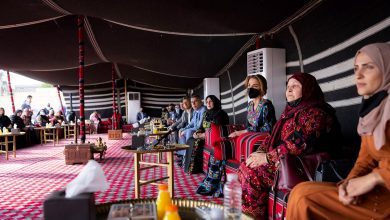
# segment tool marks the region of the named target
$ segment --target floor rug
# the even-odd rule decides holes
[[[71,143],[71,140],[63,140],[54,147],[53,144],[37,145],[27,148],[17,150],[15,159],[12,154],[7,161],[4,154],[0,154],[0,219],[43,219],[43,201],[52,191],[64,189],[67,184],[76,177],[84,165],[65,165],[64,152],[64,145]],[[121,149],[122,146],[131,144],[130,134],[124,134],[122,140],[107,140],[107,134],[96,134],[94,135],[88,135],[86,142],[94,142],[100,136],[107,144],[108,148],[106,158],[99,162],[103,169],[110,185],[109,189],[104,192],[97,192],[95,195],[96,203],[104,203],[134,198],[134,181],[133,154]],[[211,201],[222,203],[221,199],[202,196],[195,193],[197,186],[204,176],[203,174],[189,175],[183,172],[183,169],[175,165],[175,197]],[[160,168],[153,169],[142,171],[141,178],[157,178],[166,174],[166,169]],[[145,186],[141,186],[141,198],[152,198],[157,196],[158,190],[156,186],[150,185]],[[145,160],[155,161],[155,156],[146,156]],[[98,161],[98,154],[95,154],[96,160]]]

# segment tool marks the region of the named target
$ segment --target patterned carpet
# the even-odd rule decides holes
[[[12,155],[7,162],[4,154],[0,154],[0,219],[39,219],[43,218],[43,201],[52,191],[62,189],[73,179],[77,176],[84,165],[65,165],[63,150],[65,145],[71,142],[63,140],[58,145],[54,146],[52,144],[42,145],[38,145],[23,149],[17,150],[16,159]],[[87,142],[94,142],[99,135],[107,142],[108,150],[105,159],[100,162],[111,187],[105,192],[99,192],[95,194],[96,203],[103,203],[134,198],[134,182],[133,155],[119,148],[125,145],[130,145],[130,134],[124,134],[123,140],[107,140],[107,134],[100,134],[96,135],[87,135]],[[211,201],[221,203],[223,200],[202,196],[195,193],[197,186],[204,176],[203,174],[189,175],[183,172],[183,170],[175,165],[175,197],[180,198],[186,198]],[[144,179],[147,175],[150,178],[157,177],[166,174],[166,168],[157,168],[143,171],[140,178]],[[156,186],[149,185],[141,187],[141,197],[144,198],[156,197],[158,190]],[[151,160],[155,160],[154,156],[144,158]],[[94,157],[98,157],[97,153]]]

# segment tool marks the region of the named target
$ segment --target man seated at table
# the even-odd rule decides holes
[[[30,126],[31,124],[31,112],[26,108],[24,109],[23,110],[21,117],[23,120],[25,126]]]
[[[139,110],[139,112],[137,114],[137,121],[140,122],[141,120],[145,120],[149,117],[148,116],[144,111],[143,107],[142,106]]]
[[[178,130],[187,126],[190,122],[192,118],[193,112],[193,110],[191,106],[191,101],[189,97],[183,97],[182,101],[181,105],[182,104],[184,111],[179,119],[169,127],[169,130],[177,131]],[[175,132],[174,136],[175,138],[174,143],[178,139],[177,137],[177,133]]]
[[[206,107],[204,106],[202,101],[199,95],[192,95],[191,99],[191,103],[193,110],[193,116],[189,124],[185,127],[179,130],[179,144],[185,144],[193,135],[200,127],[202,122],[203,117],[203,113],[206,111]],[[185,150],[182,150],[177,152],[178,155],[185,155]]]

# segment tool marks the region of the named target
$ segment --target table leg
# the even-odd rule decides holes
[[[168,152],[167,153],[168,171],[168,189],[170,193],[171,198],[173,199],[174,197],[174,165],[173,166],[174,162],[173,153],[172,151]]]
[[[8,136],[5,136],[5,146],[6,156],[6,160],[8,160]]]
[[[16,157],[16,137],[17,136],[13,135],[13,153],[15,159]]]
[[[56,135],[55,133],[56,138],[56,142],[58,145],[59,141],[59,137],[58,139],[59,133],[59,128],[56,128]]]
[[[67,139],[66,128],[66,126],[62,127],[64,128],[64,139]]]
[[[134,162],[135,178],[135,197],[137,200],[140,196],[140,181],[139,183],[140,177],[140,166],[139,162],[140,158],[140,154],[136,153],[134,155]]]
[[[41,128],[40,133],[41,145],[43,145],[44,141],[44,130],[42,129]]]

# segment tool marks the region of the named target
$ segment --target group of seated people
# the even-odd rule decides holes
[[[54,109],[50,109],[47,114],[45,109],[41,109],[36,117],[34,125],[39,126],[46,126],[46,124],[50,124],[52,126],[56,126],[54,125],[59,124],[61,125],[65,120],[62,110],[57,110],[59,111],[55,112]]]
[[[61,110],[60,110],[55,113],[53,109],[51,109],[46,115],[44,109],[40,110],[35,120],[34,125],[31,121],[31,112],[29,109],[25,108],[23,111],[19,109],[15,111],[15,113],[9,117],[6,114],[5,116],[5,112],[4,108],[0,108],[0,128],[7,127],[5,128],[10,129],[16,125],[16,128],[22,129],[26,127],[27,126],[33,125],[38,126],[45,126],[45,125],[50,123],[52,125],[60,124],[64,121],[64,117]]]
[[[346,179],[338,183],[305,182],[296,186],[290,194],[287,209],[287,219],[360,219],[369,217],[381,219],[390,218],[390,100],[388,96],[390,89],[390,45],[386,43],[378,43],[366,46],[359,50],[355,57],[354,67],[357,91],[363,98],[362,106],[359,115],[358,132],[362,140],[360,152],[354,167]],[[231,133],[228,137],[234,139],[247,132],[256,132],[269,133],[266,138],[238,169],[238,175],[242,188],[242,211],[259,219],[267,219],[268,193],[273,185],[280,158],[287,154],[296,155],[307,155],[322,152],[327,152],[332,156],[338,154],[341,149],[341,129],[333,107],[326,103],[323,93],[315,77],[306,73],[296,73],[287,79],[286,100],[286,106],[280,118],[276,121],[274,108],[272,102],[264,98],[267,92],[267,83],[265,78],[260,75],[248,76],[245,82],[247,94],[251,100],[248,104],[247,112],[246,129]],[[221,108],[221,103],[218,98],[212,95],[206,97],[206,108],[198,95],[192,95],[191,100],[184,98],[182,104],[184,111],[181,118],[169,128],[178,130],[179,142],[196,145],[196,141],[204,139],[205,129],[210,128],[210,123],[221,125],[229,124],[229,119],[226,113]],[[209,170],[196,192],[206,195],[219,195],[214,193],[222,188],[221,173],[218,167],[223,167],[224,161],[215,159],[211,154],[209,161]],[[184,159],[186,152],[181,151],[178,156]]]

